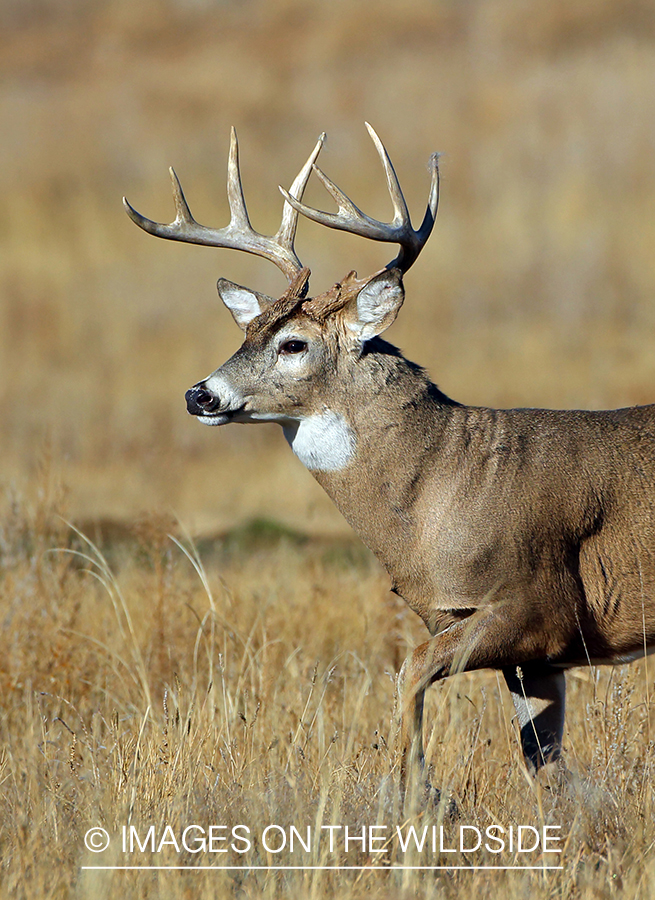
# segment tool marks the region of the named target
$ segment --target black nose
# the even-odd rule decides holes
[[[220,404],[220,399],[216,397],[204,388],[200,386],[194,386],[186,392],[185,396],[188,412],[193,415],[201,415],[210,413],[216,409]]]

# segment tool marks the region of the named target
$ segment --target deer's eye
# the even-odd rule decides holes
[[[298,354],[304,352],[307,348],[307,342],[300,340],[294,339],[286,341],[280,346],[279,353],[282,354]]]

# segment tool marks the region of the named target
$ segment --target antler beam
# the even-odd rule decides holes
[[[398,267],[403,273],[407,271],[418,257],[433,228],[439,200],[439,179],[438,154],[433,154],[430,160],[431,183],[427,208],[422,224],[418,230],[413,229],[408,209],[396,174],[388,154],[378,135],[369,124],[365,123],[379,155],[386,175],[387,184],[394,210],[393,220],[389,223],[384,223],[370,217],[363,212],[314,164],[313,169],[338,206],[338,213],[328,213],[306,205],[280,186],[280,190],[290,206],[306,217],[320,224],[378,241],[397,243],[402,247],[399,254],[386,268]]]
[[[138,226],[149,233],[162,238],[196,244],[240,250],[260,256],[273,262],[285,275],[290,285],[303,267],[295,252],[294,245],[298,216],[298,211],[288,201],[289,196],[296,202],[301,200],[308,179],[325,139],[325,133],[321,134],[314,149],[291,186],[283,211],[280,227],[274,236],[265,236],[255,231],[250,224],[241,181],[236,131],[232,127],[228,167],[227,192],[231,218],[229,225],[220,229],[214,229],[201,225],[193,218],[177,176],[171,167],[170,171],[177,218],[170,224],[161,224],[153,221],[138,213],[124,197],[123,202],[127,213]]]

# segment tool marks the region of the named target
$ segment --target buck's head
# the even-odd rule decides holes
[[[186,392],[187,410],[205,424],[220,425],[232,422],[278,421],[285,429],[285,434],[301,457],[300,445],[313,443],[317,431],[329,430],[330,444],[337,448],[337,461],[342,464],[352,442],[348,427],[347,400],[358,380],[358,369],[365,345],[392,324],[405,297],[401,278],[419,254],[432,229],[438,203],[438,170],[436,154],[431,159],[432,179],[428,206],[421,228],[414,230],[393,166],[375,131],[367,125],[385,170],[395,216],[389,225],[365,216],[314,163],[325,138],[323,134],[288,192],[281,189],[286,201],[278,234],[270,238],[254,231],[248,218],[240,178],[236,134],[232,129],[228,177],[228,196],[231,214],[230,225],[216,231],[194,221],[175,173],[171,170],[177,217],[171,225],[160,225],[140,215],[125,201],[128,214],[143,230],[168,239],[243,250],[271,259],[285,274],[290,288],[277,300],[221,278],[218,283],[218,292],[246,337],[242,346],[224,365]],[[381,271],[366,279],[358,279],[354,271],[324,294],[308,299],[309,270],[303,267],[294,250],[298,213],[322,224],[376,240],[399,243],[401,253]],[[301,203],[303,191],[313,169],[339,206],[337,214],[318,211]],[[305,453],[305,463],[311,468],[330,467],[335,460],[317,460]]]
[[[207,378],[194,386],[186,395],[188,411],[207,425],[220,425],[229,422],[277,421],[293,433],[294,427],[304,420],[346,419],[348,394],[344,387],[356,383],[358,366],[364,344],[391,324],[403,300],[402,275],[398,269],[385,270],[362,282],[353,273],[326,293],[313,299],[304,299],[302,294],[309,272],[304,268],[288,291],[277,301],[224,280],[218,282],[220,296],[246,334],[243,344],[234,356]]]

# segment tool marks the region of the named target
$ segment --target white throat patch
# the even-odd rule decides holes
[[[338,471],[347,465],[355,450],[355,435],[343,416],[328,409],[321,413],[317,413],[302,419],[298,422],[284,427],[285,437],[298,458],[311,471]]]

